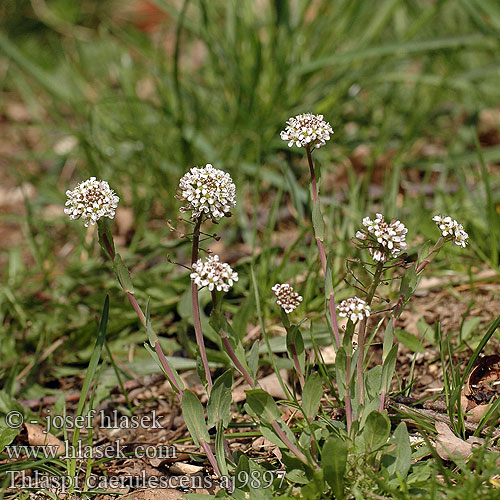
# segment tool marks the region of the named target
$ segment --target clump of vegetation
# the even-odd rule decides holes
[[[139,461],[166,483],[126,486],[133,499],[140,488],[178,490],[195,500],[211,495],[220,498],[457,498],[498,496],[496,430],[500,401],[496,392],[500,372],[498,356],[483,356],[498,343],[498,269],[500,241],[498,124],[491,124],[498,91],[491,61],[500,14],[491,1],[458,9],[450,2],[404,4],[400,2],[268,2],[178,2],[134,3],[121,18],[107,2],[80,10],[63,1],[32,4],[37,31],[0,33],[0,52],[6,56],[3,86],[19,107],[1,107],[12,131],[18,121],[24,148],[8,157],[6,182],[19,184],[20,202],[2,220],[22,226],[26,244],[7,244],[0,307],[3,319],[0,376],[0,499],[69,495],[90,499],[115,494],[120,475],[114,468],[121,458]],[[103,430],[103,418],[118,414],[126,421],[160,411],[165,426],[132,436],[124,457],[63,453],[64,447],[113,442]],[[183,452],[177,469],[164,460],[147,461],[134,447],[143,438],[157,451],[167,442]],[[43,472],[65,484],[23,487],[19,471]],[[5,7],[13,22],[19,22],[22,2]],[[155,14],[152,23],[137,23],[137,9]],[[193,485],[193,477],[209,479],[216,490]],[[172,486],[169,477],[190,477],[185,487]],[[51,424],[48,415],[57,415],[68,425]]]

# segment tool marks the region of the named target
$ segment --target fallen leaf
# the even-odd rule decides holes
[[[204,469],[202,466],[198,466],[181,462],[178,462],[170,466],[169,470],[172,474],[189,475],[198,473]]]
[[[257,381],[261,388],[267,392],[273,397],[277,399],[286,399],[286,395],[283,390],[276,374],[273,373]],[[251,389],[250,385],[244,384],[235,389],[233,392],[233,401],[237,403],[246,400],[246,391]],[[281,370],[280,373],[286,386],[292,391],[288,383],[288,372],[285,370]]]
[[[456,458],[469,458],[472,454],[473,445],[465,441],[456,436],[448,426],[443,422],[436,422],[435,427],[438,433],[436,440],[436,451],[441,458],[445,460],[450,460]]]
[[[63,442],[53,435],[45,432],[40,426],[33,424],[25,423],[24,426],[27,432],[28,442],[30,446],[44,446],[57,447],[57,455],[62,455],[65,451],[65,446]]]

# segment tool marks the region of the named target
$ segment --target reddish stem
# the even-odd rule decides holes
[[[254,381],[250,375],[238,359],[232,348],[226,335],[221,331],[221,337],[224,345],[229,356],[237,368],[243,376],[250,387],[254,387]]]
[[[346,360],[346,395],[345,406],[346,416],[347,432],[349,436],[350,432],[353,420],[353,416],[351,398],[350,383],[351,361],[351,353],[348,353]],[[351,349],[352,352],[352,346]]]
[[[293,453],[302,461],[306,464],[308,464],[307,458],[305,456],[289,439],[276,421],[272,421],[272,426],[275,431],[283,442],[290,450]]]
[[[329,309],[332,326],[337,346],[337,348],[340,347],[340,338],[337,320],[335,302],[333,290],[328,300],[329,304]],[[311,178],[313,198],[313,204],[319,203],[317,186],[314,165],[310,148],[308,145],[306,149]],[[326,255],[323,242],[319,238],[315,237],[317,244],[323,273],[326,277]]]
[[[221,473],[214,455],[209,445],[205,441],[201,439],[200,444],[206,455],[215,472],[219,478],[223,476]]]
[[[384,410],[385,404],[385,393],[383,390],[380,395],[380,401],[379,412],[382,412]]]
[[[209,391],[212,389],[212,380],[205,347],[203,336],[199,309],[198,290],[197,286],[192,279],[191,282],[191,290],[193,314],[193,320],[196,338],[200,353],[204,369]],[[196,221],[193,233],[192,249],[191,264],[196,263],[198,259],[199,247],[200,229],[202,221],[201,217]]]
[[[145,316],[136,300],[134,295],[130,292],[126,290],[127,297],[128,297],[131,304],[138,316],[145,329],[146,327],[146,320]]]
[[[290,347],[292,352],[293,361],[298,374],[301,386],[302,387],[304,387],[305,383],[304,375],[303,375],[296,350],[295,345],[292,343]]]
[[[158,341],[156,341],[154,346],[155,350],[166,373],[170,380],[171,384],[175,386],[175,387],[179,392],[180,400],[182,397],[183,389],[180,387],[166,358]]]

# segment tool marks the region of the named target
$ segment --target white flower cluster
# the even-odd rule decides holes
[[[435,215],[432,220],[436,222],[436,224],[442,232],[442,236],[453,240],[455,244],[464,248],[467,244],[468,237],[468,233],[465,232],[463,226],[456,221],[447,216],[444,217],[439,215]]]
[[[200,288],[207,286],[210,291],[214,290],[228,292],[230,287],[232,287],[234,282],[238,281],[238,273],[234,271],[227,263],[220,262],[218,255],[209,255],[204,261],[200,259],[195,263],[193,265],[193,272],[189,275],[196,285]]]
[[[294,310],[299,306],[303,299],[304,298],[294,291],[293,287],[291,285],[284,283],[286,284],[276,284],[271,288],[277,299],[277,304],[281,306],[285,311],[288,314]]]
[[[109,186],[108,182],[104,181],[99,181],[94,177],[91,178],[78,184],[73,190],[66,191],[67,199],[65,205],[64,212],[70,216],[70,219],[82,219],[86,228],[90,224],[95,225],[98,220],[103,217],[107,217],[113,219],[115,215],[115,210],[118,206],[119,198]]]
[[[287,125],[285,129],[280,135],[282,140],[287,141],[290,148],[293,145],[300,147],[312,146],[318,148],[324,145],[330,139],[330,135],[333,134],[333,130],[329,123],[323,120],[323,115],[317,115],[306,113],[291,118],[287,121]]]
[[[377,213],[376,217],[373,221],[368,217],[363,218],[363,223],[372,239],[378,243],[378,246],[369,246],[370,253],[375,261],[382,262],[386,262],[389,253],[395,259],[407,246],[405,241],[406,237],[407,229],[403,223],[398,220],[393,220],[388,224],[384,219],[383,214]],[[368,235],[364,232],[358,231],[355,236],[361,240],[366,240]]]
[[[370,316],[371,310],[370,308],[364,300],[355,296],[350,298],[343,300],[337,307],[340,317],[348,317],[352,322],[356,322],[357,320],[361,320],[366,317],[367,318]]]
[[[179,200],[188,202],[180,211],[192,211],[192,218],[196,219],[205,213],[215,220],[219,220],[229,213],[232,207],[236,206],[236,188],[229,174],[221,170],[215,168],[210,164],[202,168],[194,167],[180,179],[179,186],[180,193]]]

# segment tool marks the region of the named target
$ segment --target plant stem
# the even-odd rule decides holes
[[[421,263],[417,266],[416,267],[416,274],[419,274],[432,260],[432,258],[431,258],[433,254],[438,252],[443,245],[445,241],[443,237],[441,236],[436,243],[432,249],[430,250],[428,254]]]
[[[357,371],[357,381],[359,389],[358,391],[359,395],[359,404],[360,406],[364,404],[364,355],[367,319],[366,317],[361,321],[358,333],[358,348]],[[378,287],[383,270],[383,262],[378,262],[372,282],[366,298],[367,305],[370,307],[377,288]]]
[[[305,380],[304,375],[301,368],[296,349],[295,342],[291,341],[290,344],[290,349],[292,354],[292,358],[298,375],[301,386],[303,388],[305,384]],[[287,332],[287,336],[292,334],[290,332],[291,330],[291,325],[287,315],[282,309],[281,314],[281,318]]]
[[[249,387],[254,387],[254,382],[251,376],[238,359],[231,346],[227,337],[224,332],[221,332],[222,341],[224,345],[229,356],[233,362],[236,367],[244,377],[246,382],[251,386]]]
[[[304,387],[305,383],[305,379],[301,369],[294,342],[290,346],[295,367],[297,371],[300,383],[302,388]]]
[[[352,341],[350,350],[351,352],[347,353],[346,358],[346,389],[345,408],[346,416],[347,432],[349,436],[353,420],[352,403],[351,399],[350,384],[351,383],[350,378],[352,356]]]
[[[233,362],[236,367],[240,372],[243,376],[250,387],[254,387],[254,382],[252,378],[248,372],[239,360],[236,355],[232,347],[229,342],[229,340],[224,331],[221,331],[220,333],[222,341],[224,345],[229,356]],[[220,307],[217,303],[217,298],[215,290],[212,290],[212,305],[214,310],[220,312]]]
[[[202,448],[206,454],[209,461],[218,477],[220,478],[222,475],[218,466],[217,462],[213,453],[208,443],[201,439],[200,444]]]
[[[178,392],[178,395],[181,399],[183,390],[178,383],[174,375],[174,373],[167,360],[157,339],[154,346],[156,352],[173,388]],[[126,294],[143,327],[147,330],[147,325],[146,318],[133,294],[122,286],[122,289]],[[106,233],[102,233],[102,238],[105,246],[112,261],[115,259],[115,253],[113,249],[114,245],[109,240]]]
[[[276,421],[272,421],[272,426],[276,433],[283,442],[290,450],[293,453],[302,461],[306,464],[310,464],[305,456],[289,439]]]
[[[328,298],[331,321],[336,343],[338,349],[340,346],[340,339],[335,306],[335,301],[333,289],[329,298]],[[311,179],[313,199],[313,205],[319,204],[317,184],[311,150],[307,145],[306,150]],[[322,269],[324,275],[326,276],[326,256],[323,242],[319,238],[315,236],[318,248]]]
[[[204,343],[199,309],[198,290],[197,286],[192,279],[191,282],[191,290],[193,314],[193,319],[196,338],[205,372],[208,387],[209,392],[212,387],[212,380]],[[196,220],[193,235],[192,246],[191,265],[195,264],[198,261],[199,247],[200,229],[202,221],[201,217]]]

